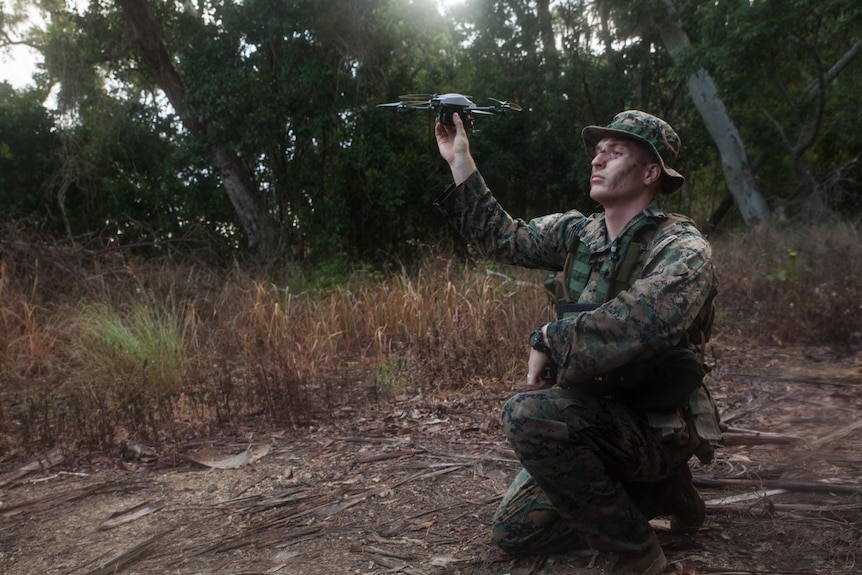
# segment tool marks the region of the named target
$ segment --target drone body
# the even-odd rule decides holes
[[[490,98],[498,104],[491,106],[478,106],[467,96],[456,93],[447,93],[445,94],[414,94],[398,96],[402,101],[377,105],[381,107],[393,107],[399,112],[411,112],[417,110],[434,110],[437,114],[437,120],[444,125],[454,125],[453,115],[457,113],[467,128],[471,129],[473,125],[473,114],[496,115],[505,113],[510,110],[521,111],[521,107],[516,104]]]

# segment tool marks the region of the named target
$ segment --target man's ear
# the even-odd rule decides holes
[[[661,179],[662,173],[660,165],[656,163],[646,164],[648,168],[644,180],[644,185],[650,186],[656,183]]]

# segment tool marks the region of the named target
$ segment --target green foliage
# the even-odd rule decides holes
[[[135,388],[135,382],[158,394],[173,395],[181,389],[182,377],[181,368],[188,344],[193,344],[193,334],[187,334],[182,311],[174,306],[161,309],[135,302],[128,310],[121,310],[105,305],[92,305],[83,310],[80,319],[81,332],[78,341],[79,352],[87,364],[102,373],[89,375],[83,379],[116,381]]]
[[[429,205],[449,183],[449,171],[437,155],[432,114],[400,115],[374,107],[405,93],[462,92],[486,104],[489,97],[511,100],[526,109],[503,118],[480,118],[470,144],[487,181],[511,214],[526,217],[573,208],[591,212],[595,207],[588,196],[589,161],[578,135],[585,124],[606,123],[618,110],[635,107],[655,112],[673,123],[685,143],[678,167],[689,179],[689,192],[666,199],[665,206],[705,221],[727,196],[720,157],[685,89],[685,78],[697,68],[709,70],[738,129],[764,194],[787,214],[860,213],[862,170],[855,131],[860,57],[849,58],[835,77],[828,74],[862,35],[862,5],[851,0],[675,2],[693,50],[676,66],[660,42],[666,4],[659,0],[538,0],[467,0],[441,16],[433,2],[392,0],[210,1],[189,3],[151,2],[170,60],[188,92],[183,106],[201,120],[203,134],[191,133],[140,62],[130,30],[114,3],[90,3],[79,9],[60,2],[39,3],[50,16],[48,27],[27,37],[46,56],[37,91],[17,94],[9,86],[0,88],[0,204],[7,218],[27,216],[59,236],[107,235],[146,254],[162,254],[175,245],[207,248],[224,260],[244,249],[244,230],[211,155],[214,145],[236,153],[278,234],[279,261],[319,268],[355,261],[381,268],[395,261],[410,262],[442,234],[451,234]],[[41,106],[51,89],[57,111]]]
[[[855,134],[846,129],[857,120],[855,86],[862,71],[859,56],[854,56],[835,78],[829,76],[830,69],[856,49],[862,32],[862,5],[852,0],[833,0],[822,2],[807,0],[767,0],[763,1],[699,2],[688,21],[698,37],[698,50],[692,57],[716,77],[732,116],[736,119],[749,156],[756,164],[759,185],[767,197],[780,198],[793,212],[821,217],[824,210],[843,210],[854,204],[848,189],[858,189],[859,164]]]
[[[787,260],[783,265],[770,271],[763,276],[770,282],[778,282],[793,281],[799,279],[798,260],[798,251],[790,247],[787,251]]]
[[[0,206],[6,219],[31,218],[44,221],[49,218],[56,205],[46,184],[58,168],[57,157],[60,145],[51,115],[40,103],[45,94],[37,89],[17,92],[5,82],[0,85]]]
[[[106,304],[91,304],[82,311],[79,321],[80,331],[73,345],[77,352],[79,366],[74,373],[74,389],[86,390],[87,401],[97,407],[101,420],[99,439],[108,442],[112,441],[117,423],[136,435],[158,438],[170,424],[170,415],[184,387],[184,378],[189,355],[194,349],[196,341],[193,324],[188,321],[183,306],[150,304],[132,302],[128,308],[122,309]]]
[[[404,359],[401,355],[396,353],[386,358],[379,363],[377,369],[377,375],[379,392],[383,397],[395,399],[409,389],[409,381],[405,372]]]

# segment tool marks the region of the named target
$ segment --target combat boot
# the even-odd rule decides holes
[[[649,546],[644,552],[635,555],[627,554],[602,554],[596,564],[593,571],[607,575],[658,575],[663,572],[668,563],[654,531],[650,537]]]
[[[660,497],[663,506],[667,513],[671,515],[671,531],[675,533],[691,533],[697,531],[702,525],[706,516],[705,504],[692,482],[692,475],[688,464],[683,464],[668,478],[660,483]]]

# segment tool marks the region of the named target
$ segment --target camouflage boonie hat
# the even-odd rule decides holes
[[[681,144],[681,140],[671,126],[663,120],[657,117],[638,110],[629,110],[617,114],[608,126],[604,127],[596,126],[586,126],[582,132],[582,138],[591,157],[595,157],[595,146],[602,139],[609,136],[622,135],[645,143],[653,152],[661,165],[664,176],[662,180],[662,193],[668,194],[680,188],[685,180],[684,176],[669,166],[677,159]]]

